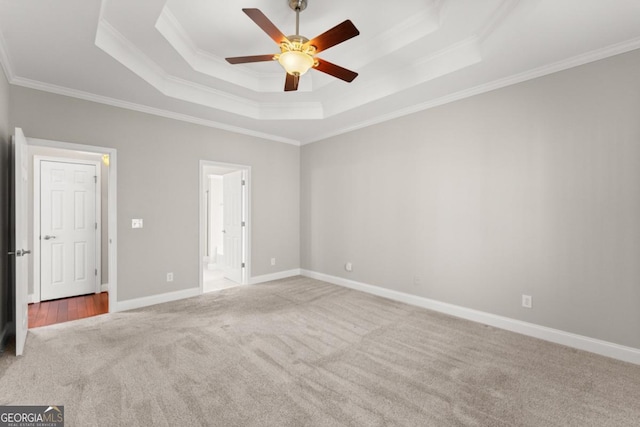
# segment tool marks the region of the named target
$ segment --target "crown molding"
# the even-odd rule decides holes
[[[256,92],[281,92],[283,83],[283,73],[258,73],[241,66],[232,67],[222,58],[212,54],[197,47],[166,4],[156,21],[155,28],[194,71],[240,86],[245,87]],[[299,86],[299,91],[311,91],[311,86],[307,84],[305,88]]]
[[[185,122],[232,132],[245,135],[292,145],[299,146],[300,142],[296,140],[266,133],[259,132],[210,120],[188,115],[165,110],[108,97],[33,80],[20,77],[15,77],[9,82],[14,85],[56,94],[112,106]]]
[[[192,102],[212,108],[226,111],[252,118],[259,118],[258,104],[243,98],[231,96],[227,93],[208,87],[191,82],[188,85],[186,81],[167,75],[165,71],[134,45],[105,19],[101,19],[98,23],[95,40],[95,45],[166,96]]]
[[[265,104],[254,101],[206,86],[169,75],[160,67],[134,45],[106,20],[100,20],[96,33],[95,45],[166,96],[223,111],[254,119],[286,120],[323,119],[323,108],[321,102],[306,102],[302,103],[294,102]]]
[[[442,11],[449,3],[444,0],[430,2],[400,23],[366,41],[357,39],[352,42],[350,61],[357,66],[367,65],[368,79],[343,89],[338,81],[325,79],[313,86],[314,90],[327,86],[327,94],[339,91],[344,95],[328,99],[319,91],[313,96],[320,101],[296,102],[260,102],[208,86],[188,81],[168,74],[104,18],[99,20],[95,43],[100,48],[166,96],[257,120],[313,120],[324,119],[364,105],[477,63],[482,60],[477,37],[470,37],[434,53],[427,53],[409,73],[403,71],[403,80],[389,82],[389,65],[375,60],[394,52],[406,45],[421,40],[439,29]],[[227,82],[253,90],[263,89],[258,74],[229,73],[233,69],[221,59],[199,49],[166,4],[156,22],[155,28],[192,68]],[[518,0],[502,0],[488,21],[493,29],[499,25]],[[311,79],[304,79],[300,88],[301,93],[308,90],[312,83]],[[274,84],[267,75],[267,81],[262,83],[271,88]],[[366,49],[372,44],[376,45],[376,50]],[[281,87],[281,80],[276,87]]]
[[[155,28],[168,42],[193,70],[257,92],[280,92],[282,85],[282,75],[273,73],[259,73],[240,66],[233,67],[233,72],[224,59],[199,48],[189,36],[187,32],[166,4],[156,22]],[[377,35],[366,42],[358,39],[351,40],[349,60],[351,68],[361,68],[409,44],[426,37],[440,28],[440,4],[431,3],[426,7],[416,12],[407,19]],[[333,80],[321,80],[317,81],[307,78],[302,80],[298,92],[310,92],[337,82]]]
[[[635,50],[640,48],[640,37],[595,50],[553,63],[477,86],[459,91],[449,95],[435,99],[386,114],[379,115],[370,119],[358,122],[358,123],[321,134],[314,134],[313,138],[301,141],[301,145],[305,145],[377,124],[463,99],[551,74]]]
[[[355,86],[349,90],[349,96],[344,96],[331,103],[325,104],[325,116],[329,117],[394,94],[398,92],[435,79],[478,63],[482,60],[479,44],[476,37],[470,37],[421,59],[411,71],[400,81],[394,81],[392,86],[388,82],[388,73],[385,72],[375,78],[370,78],[368,84]]]

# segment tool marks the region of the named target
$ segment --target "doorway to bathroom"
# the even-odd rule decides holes
[[[249,194],[250,167],[207,161],[201,161],[201,234],[200,266],[201,272],[201,288],[204,293],[223,289],[247,283],[249,268]]]

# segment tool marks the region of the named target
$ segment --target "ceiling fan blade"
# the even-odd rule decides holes
[[[352,71],[329,62],[321,59],[317,57],[318,65],[314,68],[317,70],[333,76],[339,79],[343,80],[347,82],[352,82],[358,75],[358,73]]]
[[[288,73],[286,73],[285,87],[284,90],[287,91],[295,91],[298,89],[299,77],[300,76],[294,76]]]
[[[269,61],[274,60],[274,54],[268,54],[264,55],[244,56],[239,57],[235,57],[225,58],[229,63],[234,64],[247,63],[258,62]]]
[[[282,42],[287,40],[286,36],[258,9],[256,8],[244,8],[243,11],[250,18],[266,33],[278,44]]]
[[[320,52],[334,46],[360,34],[359,31],[350,20],[345,20],[345,21],[328,30],[305,44],[307,45],[312,45],[316,47],[316,53]]]

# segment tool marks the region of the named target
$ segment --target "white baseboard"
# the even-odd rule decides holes
[[[302,269],[301,275],[393,300],[424,308],[495,327],[597,354],[640,365],[640,349],[625,346],[568,332],[480,311],[380,287],[308,270]]]
[[[207,269],[210,270],[217,270],[218,268],[218,264],[216,263],[208,263],[207,265]]]
[[[28,297],[28,304],[36,303],[37,302],[41,302],[36,299],[35,294],[29,294]]]
[[[282,279],[295,276],[301,275],[301,269],[293,269],[291,270],[283,271],[269,274],[251,277],[249,280],[249,284],[251,285],[270,281]]]
[[[109,290],[109,283],[102,283],[101,286],[101,292],[108,292]]]
[[[123,301],[116,302],[116,306],[109,312],[117,312],[135,309],[162,303],[169,302],[201,295],[201,291],[199,287],[197,288],[193,288],[156,295]]]

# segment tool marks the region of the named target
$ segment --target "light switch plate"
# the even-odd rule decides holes
[[[132,219],[132,228],[143,228],[143,219]]]

